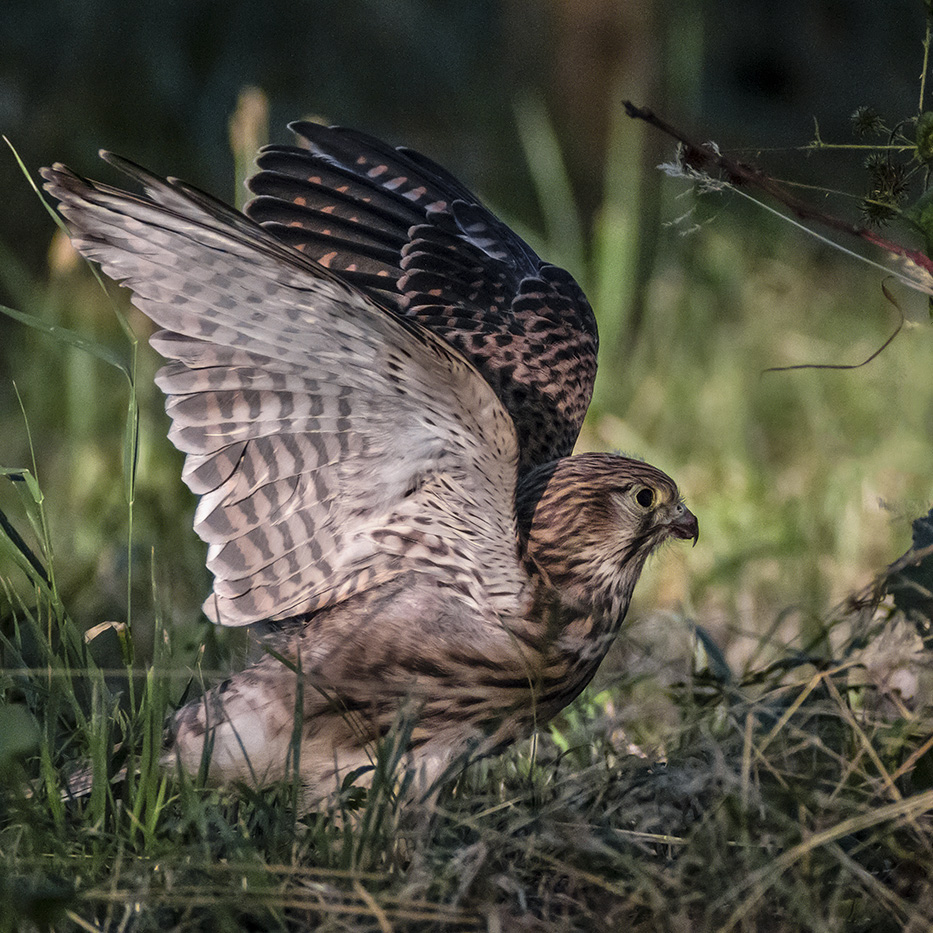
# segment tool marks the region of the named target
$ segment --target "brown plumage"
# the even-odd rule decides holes
[[[268,149],[253,189],[267,191],[249,210],[268,230],[181,182],[161,179],[109,153],[103,157],[143,183],[142,197],[83,180],[59,164],[42,172],[81,252],[134,291],[134,303],[163,328],[151,342],[169,361],[158,376],[173,423],[171,439],[187,456],[183,479],[201,498],[195,521],[216,580],[204,611],[221,625],[273,621],[269,656],[178,711],[170,726],[165,759],[196,773],[207,757],[212,780],[266,783],[299,772],[308,804],[333,790],[345,773],[371,765],[374,744],[405,714],[415,723],[408,743],[411,765],[430,783],[456,757],[486,753],[529,733],[575,698],[592,677],[623,619],[645,559],[664,539],[697,537],[697,523],[667,476],[645,463],[609,454],[568,455],[591,393],[596,337],[589,306],[567,273],[545,265],[453,178],[428,160],[346,131],[302,127],[315,152]],[[304,195],[284,187],[283,165],[305,170]],[[335,242],[327,218],[341,213],[352,231]],[[412,214],[386,195],[406,187]],[[303,201],[298,227],[282,220]]]
[[[256,197],[246,207],[246,213],[279,238],[310,256],[393,312],[416,320],[462,352],[488,381],[514,420],[519,443],[519,473],[571,453],[591,398],[596,371],[597,323],[585,295],[567,271],[542,261],[526,243],[485,208],[467,188],[443,168],[416,151],[391,146],[355,130],[297,121],[291,125],[304,147],[267,146],[256,163],[261,170],[247,182]]]

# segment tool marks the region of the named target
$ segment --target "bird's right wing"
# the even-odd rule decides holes
[[[475,612],[486,618],[515,607],[524,583],[517,556],[514,506],[517,444],[512,420],[487,383],[464,357],[416,323],[399,319],[236,212],[178,181],[161,179],[124,160],[105,154],[106,159],[144,184],[146,195],[134,195],[82,179],[60,164],[43,171],[47,190],[59,200],[77,249],[134,292],[134,304],[163,328],[151,342],[170,361],[157,376],[173,423],[170,438],[187,456],[183,479],[200,498],[194,528],[209,545],[208,564],[216,580],[204,610],[214,621],[230,625],[297,616],[330,605],[400,573],[423,570],[474,604]]]

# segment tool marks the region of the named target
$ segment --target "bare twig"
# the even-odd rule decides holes
[[[684,166],[702,174],[719,174],[730,185],[760,190],[786,207],[801,220],[812,221],[866,241],[920,268],[933,278],[933,260],[921,251],[910,249],[887,239],[875,231],[825,212],[785,190],[774,178],[756,167],[724,155],[712,144],[695,142],[682,132],[654,114],[650,109],[638,107],[626,100],[624,105],[627,115],[655,127],[679,142],[682,148],[680,159]]]

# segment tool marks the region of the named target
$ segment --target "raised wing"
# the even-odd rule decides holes
[[[134,304],[163,328],[151,342],[170,361],[158,375],[173,422],[170,438],[187,456],[183,479],[200,498],[194,528],[209,545],[208,564],[216,580],[204,610],[212,620],[232,626],[299,615],[336,602],[398,574],[429,568],[439,584],[463,595],[481,617],[514,610],[524,582],[517,558],[514,508],[517,444],[511,418],[469,361],[415,322],[397,318],[330,272],[281,243],[245,217],[176,180],[163,180],[118,157],[102,152],[104,158],[144,184],[145,197],[84,180],[60,165],[43,170],[47,190],[60,201],[77,249],[134,292]]]
[[[519,473],[571,453],[591,397],[596,369],[597,337],[595,318],[583,293],[567,271],[545,263],[450,173],[415,151],[395,148],[354,130],[298,122],[290,125],[309,147],[266,146],[257,162],[261,170],[248,183],[256,196],[245,212],[282,240],[325,265],[396,313],[414,318],[460,350],[486,378],[515,421],[520,451]]]

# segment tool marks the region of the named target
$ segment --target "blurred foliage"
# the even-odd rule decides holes
[[[514,101],[528,95],[545,102],[552,115],[586,218],[600,201],[600,175],[607,146],[611,111],[623,95],[689,115],[725,145],[787,146],[788,134],[802,140],[816,115],[829,134],[841,135],[846,115],[866,100],[881,112],[894,112],[916,84],[914,61],[923,12],[919,0],[855,0],[840,7],[838,0],[793,0],[778,7],[766,0],[750,0],[739,7],[727,0],[580,0],[480,0],[467,4],[421,0],[339,2],[335,0],[175,0],[147,6],[124,0],[51,1],[9,0],[0,42],[0,130],[12,140],[31,167],[63,160],[82,173],[94,169],[94,153],[103,145],[162,171],[191,179],[225,200],[233,200],[225,124],[242,86],[257,86],[269,93],[273,136],[283,142],[286,122],[312,113],[430,151],[439,161],[471,179],[493,201],[526,218],[534,217],[512,114]],[[10,159],[0,158],[0,185],[7,206],[0,219],[0,243],[37,272],[48,236]],[[870,48],[872,69],[852,66]]]
[[[516,123],[543,221],[541,229],[513,221],[544,257],[568,265],[592,299],[599,318],[602,348],[596,396],[580,445],[642,455],[675,476],[701,520],[702,545],[689,553],[671,552],[652,562],[637,594],[637,606],[688,604],[737,666],[766,631],[775,651],[799,639],[807,643],[813,618],[888,563],[909,541],[909,523],[931,496],[928,440],[933,419],[933,376],[930,328],[911,327],[868,368],[767,373],[776,364],[859,361],[882,342],[892,324],[878,273],[732,201],[728,214],[715,196],[687,193],[632,165],[633,141],[620,108],[611,114],[603,199],[588,225],[583,216],[553,123],[534,98],[518,104]],[[194,651],[205,635],[199,605],[209,585],[201,544],[190,530],[194,501],[178,480],[182,459],[164,439],[168,424],[151,377],[159,362],[150,351],[140,353],[130,398],[125,375],[85,352],[17,324],[13,374],[20,401],[10,400],[3,467],[32,470],[48,493],[47,507],[60,589],[76,620],[86,627],[127,616],[127,598],[143,632],[162,608]],[[100,344],[100,355],[133,372],[135,348],[120,324],[143,337],[152,327],[114,287],[109,300],[60,238],[51,253],[49,278],[18,290],[20,310]],[[131,538],[128,542],[123,432],[136,403],[141,415]],[[656,188],[663,221],[656,257],[641,254],[641,202]],[[910,320],[923,319],[918,296],[902,292],[897,296]],[[630,324],[640,292],[643,318],[635,341]],[[249,138],[262,134],[262,114],[255,112]],[[11,510],[10,486],[0,490],[0,508]],[[13,509],[13,522],[40,553]]]
[[[255,96],[237,111],[230,156],[228,121],[244,86],[267,91],[272,136],[284,140],[284,122],[313,111],[426,150],[475,188],[548,259],[568,265],[594,303],[602,337],[599,383],[580,446],[639,454],[674,475],[702,526],[697,548],[667,550],[648,565],[621,641],[593,688],[537,743],[472,768],[429,812],[348,787],[336,811],[297,821],[281,791],[232,798],[183,783],[170,786],[154,764],[162,722],[195,670],[211,677],[236,663],[240,647],[203,622],[199,606],[210,584],[162,401],[151,379],[159,362],[142,341],[152,328],[115,287],[105,296],[16,175],[0,175],[6,233],[0,224],[0,286],[12,307],[43,322],[43,330],[0,320],[0,511],[0,731],[0,900],[16,905],[0,922],[131,929],[734,929],[925,929],[933,917],[929,859],[931,667],[900,590],[886,603],[874,575],[930,526],[910,523],[930,510],[933,419],[933,340],[924,297],[892,287],[909,325],[885,352],[863,369],[767,372],[776,365],[860,362],[890,334],[895,319],[878,273],[732,196],[700,195],[654,170],[671,153],[620,113],[621,90],[692,111],[694,121],[748,145],[773,115],[781,145],[808,138],[817,91],[833,115],[819,114],[821,131],[840,140],[850,114],[869,100],[876,113],[914,113],[922,6],[915,0],[837,5],[825,0],[784,5],[721,2],[449,3],[172,3],[151,7],[92,0],[38,5],[5,25],[0,49],[0,116],[31,167],[59,158],[90,174],[102,143],[232,200],[267,117]],[[836,183],[853,177],[852,209],[862,200],[863,151],[776,155]],[[67,773],[84,758],[99,777],[87,802],[61,800]],[[136,405],[140,415],[134,486],[125,465]],[[928,145],[922,118],[912,138],[922,159]],[[874,166],[895,207],[897,180]],[[54,335],[78,332],[94,353]],[[855,34],[863,53],[839,64]],[[870,133],[882,125],[864,110],[858,119]],[[780,53],[762,43],[790,35]],[[108,783],[125,764],[132,780]],[[929,591],[928,563],[914,568]]]

